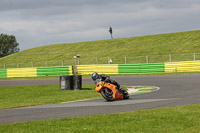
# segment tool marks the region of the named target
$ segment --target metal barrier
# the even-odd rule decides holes
[[[166,73],[177,72],[200,72],[200,61],[187,61],[183,62],[179,62],[165,63],[165,71]]]
[[[17,77],[33,77],[48,76],[52,76],[67,75],[71,75],[73,74],[73,70],[72,66],[60,66],[58,67],[46,67],[30,68],[18,68],[4,69],[0,69],[0,78],[4,78]]]
[[[200,72],[200,61],[185,61],[183,62],[179,62],[161,63],[141,64],[117,64],[89,65],[77,65],[77,74],[82,75],[88,75],[93,73],[94,72],[102,73],[107,74],[141,74],[162,73],[183,72]],[[53,76],[68,75],[72,75],[73,73],[73,67],[71,66],[63,66],[58,67],[48,67],[28,68],[22,68],[4,69],[0,69],[0,78],[15,77],[28,77],[49,76]]]
[[[94,72],[102,73],[107,74],[145,74],[162,73],[181,72],[199,72],[200,70],[200,61],[187,61],[183,62],[177,62],[163,63],[159,63],[141,64],[120,64],[112,65],[114,64],[106,65],[78,65],[77,68],[78,74],[84,75],[88,75],[93,73]]]
[[[159,73],[164,73],[165,71],[164,67],[164,63],[152,63],[150,64],[119,64],[119,74],[144,74]]]
[[[118,64],[110,64],[104,65],[105,64],[101,65],[77,65],[77,73],[81,75],[88,75],[93,73],[94,72],[102,73],[107,74],[119,74],[118,71]]]
[[[72,75],[73,71],[72,73],[72,66],[65,66],[61,67],[63,66],[59,66],[57,67],[38,67],[37,70],[37,75],[38,77],[43,76],[48,76],[63,75]]]

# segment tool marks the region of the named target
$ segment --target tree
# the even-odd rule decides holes
[[[14,53],[17,52],[19,52],[19,47],[18,47],[19,45],[16,40],[15,36],[11,35],[4,34],[0,34],[0,58]]]

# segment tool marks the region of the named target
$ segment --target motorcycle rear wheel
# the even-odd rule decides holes
[[[100,92],[104,99],[108,101],[113,101],[114,100],[113,95],[113,94],[112,90],[108,89],[109,88],[105,88],[100,91],[102,92]]]
[[[129,93],[124,89],[122,87],[120,92],[123,94],[123,99],[129,99]]]
[[[123,99],[129,99],[129,94],[125,89],[125,92],[123,94]]]

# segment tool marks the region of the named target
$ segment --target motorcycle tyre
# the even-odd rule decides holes
[[[113,95],[112,97],[108,97],[105,92],[105,89],[110,90],[108,91],[113,91],[107,88],[105,88],[101,90],[101,92],[100,92],[104,99],[108,101],[114,101]]]
[[[129,94],[125,89],[125,92],[126,94],[123,93],[123,99],[129,99]]]

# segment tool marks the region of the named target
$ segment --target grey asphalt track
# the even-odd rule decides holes
[[[137,95],[133,95],[129,100],[123,100],[111,102],[107,102],[102,98],[83,101],[72,102],[55,104],[18,108],[12,109],[0,110],[0,124],[17,123],[17,122],[32,121],[47,119],[67,117],[91,115],[113,113],[147,109],[156,108],[175,106],[179,105],[200,104],[200,74],[193,74],[191,75],[164,75],[142,76],[116,76],[111,78],[117,79],[120,84],[134,86],[155,86],[160,87],[160,90],[149,93],[145,93]],[[40,80],[0,80],[0,86],[5,86],[28,85],[51,84],[58,84],[58,79],[44,79]],[[90,78],[83,78],[83,84],[91,84],[93,83]]]

